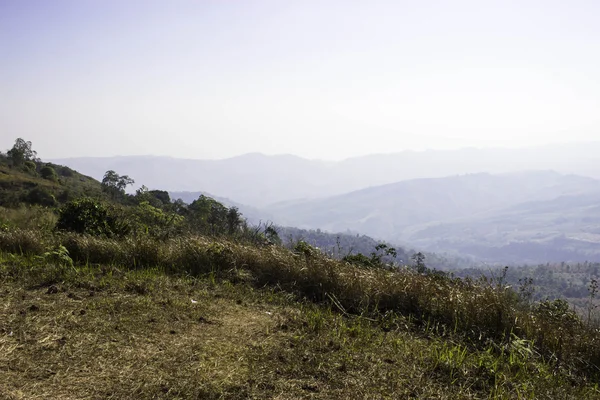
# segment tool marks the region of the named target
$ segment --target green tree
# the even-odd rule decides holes
[[[136,223],[137,232],[164,239],[176,233],[180,230],[183,221],[183,217],[174,213],[166,212],[159,208],[152,206],[149,202],[145,201],[139,204],[135,209],[134,216]]]
[[[282,243],[281,239],[277,230],[273,225],[272,223],[268,225],[267,225],[264,231],[264,234],[269,243],[278,244],[276,245],[281,245]]]
[[[188,221],[192,230],[204,233],[217,234],[223,234],[236,229],[241,223],[241,215],[237,209],[232,212],[221,203],[207,196],[202,195],[188,206]]]
[[[231,207],[227,212],[226,218],[227,224],[228,234],[232,235],[240,228],[242,221],[242,215],[237,207]]]
[[[143,202],[147,202],[153,206],[160,208],[164,208],[171,204],[170,194],[166,191],[158,190],[149,190],[145,185],[141,185],[143,186],[136,190],[135,199],[138,204],[140,204]]]
[[[133,179],[126,175],[121,176],[112,170],[108,170],[105,174],[101,183],[103,192],[107,193],[114,199],[124,196],[126,187],[135,183]]]
[[[19,166],[23,165],[27,161],[31,161],[35,162],[38,161],[37,156],[37,152],[32,149],[32,143],[21,138],[17,138],[14,145],[10,150],[7,151],[7,155],[12,162],[14,166]]]

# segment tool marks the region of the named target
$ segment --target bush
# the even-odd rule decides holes
[[[88,198],[68,202],[60,211],[60,215],[57,225],[57,229],[67,231],[98,236],[100,235],[109,237],[118,236],[123,236],[129,233],[129,226],[121,219],[113,213],[109,213],[109,209],[101,203],[95,200]]]
[[[30,191],[25,195],[23,199],[26,203],[34,205],[39,205],[47,207],[54,207],[57,205],[57,201],[55,197],[49,192],[45,188],[36,187]]]
[[[74,175],[74,171],[68,167],[62,166],[59,171],[60,175],[64,177],[71,177]]]
[[[35,162],[33,161],[25,161],[23,165],[23,170],[28,173],[35,175],[36,175],[37,166]]]
[[[51,166],[45,165],[47,166],[42,167],[40,171],[40,174],[42,178],[53,181],[57,181],[58,180],[58,176],[55,170]]]

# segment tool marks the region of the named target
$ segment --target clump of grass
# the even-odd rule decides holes
[[[55,236],[55,239],[67,249],[72,259],[80,263],[86,264],[90,263],[103,264],[113,264],[126,259],[128,253],[123,243],[113,239],[95,237],[87,235],[65,234]]]
[[[0,226],[3,226],[8,229],[34,230],[44,232],[51,232],[54,228],[58,218],[55,211],[49,208],[37,206],[28,206],[22,205],[17,208],[10,208],[0,207]]]
[[[48,247],[48,241],[39,231],[18,229],[14,230],[10,230],[0,231],[0,251],[16,254],[31,255],[40,255],[44,253]]]

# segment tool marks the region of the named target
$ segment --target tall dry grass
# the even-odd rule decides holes
[[[516,337],[530,340],[542,356],[555,362],[558,367],[571,367],[584,370],[592,376],[600,372],[600,335],[598,331],[584,325],[574,313],[559,302],[546,302],[533,306],[523,302],[516,293],[501,282],[453,279],[439,274],[420,274],[406,267],[396,271],[360,268],[315,252],[298,254],[278,246],[253,246],[205,237],[188,236],[159,241],[149,238],[130,238],[118,240],[71,234],[57,234],[44,238],[31,231],[14,230],[0,233],[0,251],[39,255],[60,245],[64,246],[77,264],[112,264],[131,269],[159,268],[170,273],[196,275],[215,273],[229,279],[244,270],[258,286],[270,285],[317,302],[327,302],[346,315],[360,315],[378,319],[382,316],[407,319],[439,334],[461,336],[474,345],[488,345],[490,341],[505,343]]]

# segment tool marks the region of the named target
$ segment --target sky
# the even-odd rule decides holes
[[[517,147],[600,140],[600,1],[508,0],[397,1],[305,0],[299,1],[69,0],[0,0],[0,151],[10,148],[18,136],[31,141],[42,158],[127,155],[164,155],[187,158],[224,158],[246,153],[295,154],[303,157],[334,160],[374,153],[469,147]]]

